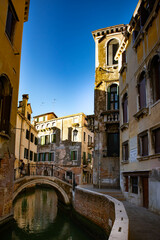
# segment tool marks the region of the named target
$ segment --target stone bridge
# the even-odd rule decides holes
[[[70,205],[72,200],[72,185],[60,179],[53,176],[38,176],[34,175],[36,176],[25,176],[18,179],[14,181],[14,185],[13,200],[15,199],[20,192],[27,188],[36,186],[37,184],[40,185],[47,185],[53,187],[57,194],[59,201],[60,201],[66,205]]]

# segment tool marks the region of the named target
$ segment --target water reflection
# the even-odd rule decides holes
[[[17,223],[19,228],[23,229],[27,232],[32,233],[38,233],[44,231],[55,219],[57,215],[57,197],[56,192],[50,189],[42,189],[38,188],[40,189],[35,189],[35,192],[31,194],[31,193],[26,196],[21,197],[15,202],[14,207],[14,217]]]
[[[57,201],[58,201],[56,193],[53,189],[50,189],[42,187],[34,188],[34,191],[26,193],[21,194],[16,200],[14,204],[14,217],[15,221],[5,229],[0,232],[0,239],[3,240],[83,240],[89,240],[93,239],[83,231],[80,227],[73,223],[69,216],[61,210],[57,209]]]

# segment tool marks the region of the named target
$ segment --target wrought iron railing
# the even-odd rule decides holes
[[[23,177],[28,176],[49,176],[58,178],[68,183],[73,184],[73,177],[71,178],[68,176],[67,171],[63,168],[56,166],[52,164],[36,163],[29,163],[24,165],[23,169],[17,168],[14,169],[14,180],[16,180]]]

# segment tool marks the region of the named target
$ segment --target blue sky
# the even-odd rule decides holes
[[[29,101],[31,104],[33,116],[48,112],[55,112],[58,117],[64,116],[81,112],[88,114],[94,114],[94,89],[95,67],[95,47],[93,38],[91,32],[98,29],[119,24],[125,24],[129,23],[138,0],[115,0],[113,1],[103,0],[30,0],[29,20],[24,25],[22,46],[21,65],[19,95],[19,100],[21,100],[23,94],[29,94]]]

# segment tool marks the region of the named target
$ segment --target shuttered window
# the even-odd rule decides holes
[[[155,102],[160,99],[160,61],[159,56],[155,56],[152,61],[150,69],[151,73],[150,71],[151,79],[152,88],[153,98],[153,102]]]
[[[56,143],[56,133],[53,133],[51,136],[51,143]]]
[[[146,107],[146,84],[145,73],[142,73],[140,79],[138,87],[139,91],[139,108],[141,109]]]
[[[54,161],[54,152],[50,152],[49,155],[49,161]]]
[[[153,131],[154,145],[155,153],[160,153],[160,128],[158,128]]]
[[[10,83],[8,79],[4,77],[0,77],[0,131],[2,131],[7,134],[11,133],[10,132],[10,119],[11,107],[12,95],[12,91]],[[6,86],[9,90],[9,94],[7,96],[6,93]]]
[[[108,103],[107,110],[118,110],[119,108],[119,88],[117,84],[113,84],[108,88],[107,93],[108,100],[107,98],[108,102],[107,100]]]
[[[148,156],[148,133],[144,132],[146,133],[141,133],[139,136],[139,154],[142,156]]]
[[[46,135],[45,138],[45,143],[46,145],[50,143],[50,135]]]
[[[72,161],[77,160],[77,151],[71,151],[71,160],[74,160]]]
[[[123,110],[123,123],[127,123],[128,121],[128,96],[126,93],[123,98],[122,106]]]
[[[9,3],[8,8],[6,23],[6,27],[5,31],[10,41],[13,42],[14,33],[15,29],[15,25],[18,20],[18,18],[13,5],[11,1],[12,0],[9,0],[8,3]]]
[[[122,144],[122,160],[124,161],[128,161],[129,157],[129,151],[128,147],[129,149],[128,142],[128,141]]]
[[[41,136],[40,141],[41,139],[41,145],[44,145],[45,143],[45,136]]]

